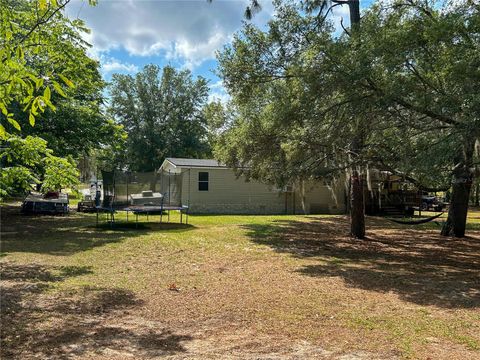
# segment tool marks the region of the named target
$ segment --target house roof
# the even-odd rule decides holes
[[[223,168],[227,168],[227,166],[213,159],[198,159],[176,158],[167,158],[164,160],[169,162],[176,167],[183,167],[190,168],[194,167],[199,168],[216,168],[214,167]]]

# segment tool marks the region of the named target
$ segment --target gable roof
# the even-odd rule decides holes
[[[227,166],[213,159],[197,159],[177,158],[167,158],[164,160],[169,162],[176,167],[197,168],[216,168],[214,167],[223,168],[227,168]]]

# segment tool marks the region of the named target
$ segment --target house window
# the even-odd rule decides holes
[[[209,173],[207,172],[199,172],[198,175],[198,190],[201,191],[208,191],[209,189]]]

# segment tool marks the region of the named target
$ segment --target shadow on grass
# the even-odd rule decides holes
[[[414,225],[405,225],[399,224],[389,220],[386,216],[385,218],[380,217],[374,218],[373,223],[374,228],[383,228],[387,227],[405,229],[428,230],[434,230],[440,232],[446,220],[447,213],[444,216],[435,220],[426,223]],[[466,224],[467,237],[469,231],[480,231],[480,222],[475,222],[471,221]],[[430,216],[430,214],[421,217],[417,216],[412,218],[407,218],[405,219],[401,217],[397,218],[399,221],[424,219],[426,217]],[[470,217],[470,220],[475,220],[475,217]]]
[[[145,235],[156,232],[181,232],[195,229],[192,225],[172,223],[139,223],[138,228],[134,222],[119,222],[111,226],[107,223],[101,221],[96,228],[96,214],[73,213],[67,216],[21,216],[19,207],[8,207],[2,206],[1,255],[5,255],[12,252],[23,252],[42,253],[54,255],[67,255],[114,243],[122,242],[127,239]]]
[[[255,243],[269,246],[279,252],[288,253],[295,257],[317,259],[319,264],[306,265],[297,270],[301,274],[314,277],[340,277],[349,286],[382,293],[393,292],[406,301],[423,305],[432,305],[448,308],[480,308],[480,238],[451,239],[442,237],[432,232],[395,227],[390,227],[378,219],[370,219],[368,227],[369,238],[365,240],[356,240],[347,236],[349,227],[346,216],[332,219],[313,219],[309,222],[289,221],[280,220],[268,225],[245,225],[249,235]]]
[[[1,266],[2,271],[1,276],[2,281],[7,281],[12,280],[16,281],[37,282],[58,282],[70,277],[92,274],[91,267],[81,266],[60,266],[56,267],[54,272],[43,266],[35,264],[19,265],[12,263],[2,263]]]
[[[196,227],[190,224],[170,223],[151,223],[153,222],[146,223],[140,222],[138,223],[132,222],[119,221],[111,224],[109,223],[99,223],[98,226],[93,225],[88,228],[100,230],[125,231],[140,231],[142,230],[157,231],[182,232],[192,230]]]
[[[22,265],[6,262],[2,264],[1,312],[2,320],[0,357],[4,359],[23,358],[70,358],[94,353],[106,356],[147,358],[171,355],[186,351],[181,343],[191,340],[192,336],[176,334],[169,330],[156,327],[146,327],[144,323],[136,324],[122,322],[122,316],[133,308],[142,306],[143,302],[135,297],[133,292],[118,288],[95,288],[85,287],[60,293],[46,292],[52,285],[68,278],[91,273],[90,267],[48,267],[34,264]]]

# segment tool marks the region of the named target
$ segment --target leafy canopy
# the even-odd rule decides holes
[[[1,114],[0,131],[0,138],[5,138],[5,127],[7,123],[12,125],[15,129],[20,130],[21,126],[10,109],[13,103],[19,104],[24,112],[28,112],[28,121],[33,127],[37,116],[48,108],[55,110],[55,106],[52,101],[53,92],[67,98],[69,88],[74,88],[75,84],[73,78],[75,73],[78,75],[85,65],[78,53],[84,51],[85,44],[78,32],[88,32],[81,20],[70,20],[61,12],[71,0],[37,0],[33,1],[19,0],[0,0],[0,110]]]
[[[375,5],[363,14],[361,25],[354,33],[338,35],[330,25],[295,2],[277,3],[276,16],[265,31],[248,24],[218,56],[220,64],[219,72],[233,100],[229,112],[220,128],[215,151],[217,157],[250,176],[277,183],[284,183],[307,177],[322,177],[328,174],[337,174],[350,167],[373,167],[406,175],[425,187],[448,185],[453,170],[459,165],[470,167],[473,144],[479,136],[480,33],[478,4],[466,0],[442,7],[439,2],[403,1]],[[359,133],[363,139],[360,147],[352,146]]]
[[[165,157],[202,157],[210,152],[207,136],[207,128],[203,110],[207,101],[208,93],[207,81],[202,76],[194,80],[189,70],[179,71],[169,66],[162,69],[155,65],[148,65],[140,72],[134,76],[118,74],[113,75],[110,89],[111,101],[110,111],[118,122],[123,126],[128,135],[124,163],[133,170],[142,171],[152,171],[158,169]]]
[[[52,190],[59,190],[66,187],[77,185],[79,173],[75,166],[73,159],[69,158],[62,158],[54,156],[51,149],[48,149],[46,141],[38,137],[27,136],[25,139],[17,136],[10,136],[6,143],[5,147],[0,155],[0,161],[2,164],[2,170],[0,173],[0,198],[10,195],[20,193],[26,190],[31,189],[34,184],[42,184],[41,190],[44,192]]]
[[[0,0],[0,139],[2,143],[0,158],[2,169],[0,176],[1,197],[16,194],[31,189],[32,185],[42,183],[42,190],[57,189],[77,184],[78,180],[78,173],[73,159],[54,156],[46,141],[38,136],[19,137],[22,128],[32,135],[52,135],[57,118],[81,118],[86,124],[92,117],[101,104],[100,93],[104,85],[98,73],[98,63],[88,58],[85,51],[88,45],[82,39],[80,33],[88,31],[81,20],[70,20],[63,14],[63,10],[70,0]],[[65,128],[65,133],[58,138],[68,138],[68,130],[72,141],[72,129]],[[41,126],[33,128],[39,118],[45,121]],[[59,152],[65,155],[74,153],[66,149]],[[63,112],[55,113],[60,103]],[[57,150],[62,147],[53,143]],[[49,137],[53,140],[58,140],[53,136]],[[63,104],[60,98],[64,98]]]

